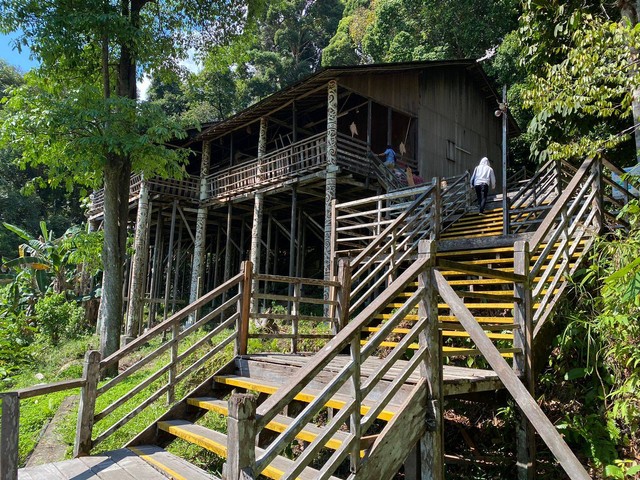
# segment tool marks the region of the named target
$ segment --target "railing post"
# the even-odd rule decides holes
[[[523,352],[514,354],[513,367],[516,374],[522,378],[530,393],[534,396],[532,345],[533,320],[532,295],[530,284],[514,283],[514,322],[516,326],[514,330],[514,348],[520,348]],[[517,434],[517,467],[519,480],[532,480],[535,475],[535,457],[536,453],[535,436],[533,428],[525,415],[521,413]],[[530,261],[530,250],[528,241],[516,241],[514,247],[514,273],[529,277]]]
[[[428,259],[427,268],[418,278],[419,287],[425,287],[425,295],[418,305],[418,314],[420,318],[426,317],[429,321],[425,330],[419,333],[419,343],[421,347],[426,346],[428,353],[420,368],[420,375],[426,378],[430,389],[429,395],[428,414],[425,419],[428,423],[428,428],[420,442],[420,453],[421,479],[440,480],[444,479],[444,458],[442,409],[443,405],[441,340],[438,322],[438,288],[433,274],[436,264],[436,257],[437,241],[420,241],[418,248],[419,257]]]
[[[228,401],[227,436],[227,460],[224,465],[222,474],[223,480],[253,480],[256,476],[254,471],[255,464],[256,412],[256,398],[250,394],[233,394]]]
[[[508,235],[510,232],[510,209],[511,203],[506,191],[505,190],[503,201],[503,235]]]
[[[17,392],[10,392],[2,394],[2,411],[0,433],[0,478],[4,480],[18,480],[18,469],[19,421],[20,413],[19,396]]]
[[[442,207],[441,196],[441,190],[440,179],[437,177],[433,177],[432,182],[433,186],[431,212],[430,211],[431,231],[431,239],[436,240],[440,238],[441,224],[441,211]]]
[[[472,205],[472,192],[473,188],[470,184],[470,173],[467,169],[467,171],[465,171],[465,175],[466,179],[464,180],[466,189],[465,188],[466,196],[466,209],[470,209]]]
[[[171,360],[168,376],[167,405],[171,405],[175,399],[175,382],[177,374],[178,346],[179,326],[179,322],[175,322],[172,326],[171,353]]]
[[[239,304],[239,308],[240,316],[237,321],[238,331],[236,346],[236,355],[246,355],[248,346],[248,337],[250,310],[251,306],[252,278],[252,265],[250,261],[244,261],[242,264],[243,279],[240,285],[241,296]]]
[[[345,328],[348,322],[351,290],[351,278],[352,272],[349,261],[348,259],[342,258],[339,261],[338,274],[337,279],[340,284],[337,297],[338,309],[336,317],[337,323],[337,328],[334,334]]]
[[[350,453],[350,473],[357,474],[360,464],[360,442],[362,434],[361,415],[362,392],[361,389],[361,354],[360,335],[356,334],[351,342],[350,355],[350,359],[354,367],[352,375],[352,390],[354,401],[354,408],[350,416],[350,422],[349,431],[354,437],[354,441]]]
[[[598,193],[596,193],[593,206],[596,212],[594,220],[598,233],[602,230],[603,224],[603,215],[604,209],[602,175],[602,163],[601,159],[597,158],[593,160],[592,169],[594,175],[592,188]]]
[[[294,295],[292,314],[293,318],[291,319],[292,323],[292,333],[293,335],[291,343],[291,352],[296,354],[298,346],[299,323],[300,307],[301,290],[302,284],[298,281],[294,284],[293,297]]]
[[[101,353],[97,351],[91,350],[86,353],[85,358],[83,372],[83,376],[85,383],[81,390],[77,421],[75,442],[73,454],[74,457],[89,455],[92,447],[92,431],[94,422],[95,406],[97,394],[97,389],[100,372]]]

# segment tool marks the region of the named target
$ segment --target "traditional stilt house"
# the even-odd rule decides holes
[[[480,65],[472,59],[327,68],[269,97],[227,119],[209,126],[180,146],[192,149],[195,154],[186,169],[188,176],[180,181],[131,177],[131,219],[136,225],[135,255],[127,272],[127,336],[136,336],[144,324],[142,319],[143,305],[148,303],[149,318],[167,314],[235,274],[244,259],[251,259],[256,271],[283,275],[328,278],[331,274],[332,201],[340,202],[386,192],[435,177],[450,177],[473,168],[481,156],[487,156],[497,164],[501,154],[501,121],[494,116],[498,98]],[[386,168],[380,155],[390,144],[396,153],[396,168]],[[96,192],[90,217],[95,223],[102,216],[101,194]],[[407,177],[407,167],[416,175]]]
[[[133,478],[245,479],[445,479],[445,462],[489,468],[470,438],[466,454],[445,441],[444,404],[456,398],[495,405],[497,391],[506,390],[520,410],[512,446],[505,442],[495,466],[511,464],[509,478],[532,479],[536,474],[536,433],[571,480],[587,480],[590,475],[536,402],[536,358],[546,360],[544,331],[577,270],[581,268],[603,229],[629,227],[619,213],[625,202],[638,194],[618,178],[625,173],[605,158],[586,158],[577,166],[552,159],[507,189],[501,206],[493,204],[482,217],[472,207],[468,172],[481,156],[499,158],[500,124],[494,115],[497,99],[480,67],[470,60],[335,68],[324,70],[197,134],[185,144],[196,152],[182,181],[132,178],[131,217],[136,226],[135,253],[129,270],[126,336],[135,337],[145,325],[142,313],[146,309],[149,323],[168,317],[105,359],[96,351],[87,352],[82,378],[2,393],[0,478],[17,480],[19,400],[81,387],[74,460],[20,471],[23,478],[102,477],[103,470]],[[225,460],[206,472],[165,449],[178,437]],[[82,456],[104,450],[115,433],[129,436],[125,448],[90,457]],[[394,168],[385,167],[379,155],[390,143],[398,154]],[[287,304],[287,313],[265,312],[260,302]],[[161,417],[145,421],[139,414],[164,403]],[[405,168],[418,169],[425,185],[412,186]],[[273,331],[250,324],[261,319],[281,320]],[[119,375],[102,383],[98,379],[120,362]],[[97,223],[101,215],[98,191],[91,218]],[[140,423],[127,433],[119,430],[135,417]],[[226,423],[208,422],[209,415],[225,416]],[[113,389],[130,379],[127,394]],[[290,354],[281,352],[290,341]]]

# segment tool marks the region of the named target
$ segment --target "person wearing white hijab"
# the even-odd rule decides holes
[[[483,215],[487,199],[489,188],[491,185],[491,189],[495,189],[496,180],[494,172],[490,165],[487,157],[483,157],[480,161],[479,165],[475,167],[470,180],[471,186],[475,189],[478,203],[479,214]]]

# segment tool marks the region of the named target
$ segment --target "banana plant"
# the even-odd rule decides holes
[[[28,271],[32,273],[34,288],[37,288],[39,294],[45,294],[50,288],[56,293],[61,293],[67,290],[73,277],[73,268],[69,262],[69,257],[74,250],[72,243],[65,241],[79,231],[77,227],[67,230],[62,237],[55,238],[53,232],[48,229],[44,221],[40,222],[41,235],[37,238],[19,227],[4,222],[3,226],[27,242],[19,245],[19,257],[3,262],[3,270],[13,270],[13,277],[5,272],[0,278],[0,282],[14,281],[20,272]]]

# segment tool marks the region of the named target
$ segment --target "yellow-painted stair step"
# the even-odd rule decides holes
[[[453,337],[468,338],[469,334],[465,331],[449,330],[444,330],[440,332],[442,336]],[[492,339],[509,340],[513,340],[513,333],[486,333],[488,337]],[[394,328],[391,333],[404,335],[410,332],[410,328]],[[362,330],[365,332],[375,333],[381,330],[381,327],[364,327]]]
[[[223,384],[263,393],[272,394],[276,392],[280,387],[279,385],[262,379],[258,380],[239,376],[227,375],[229,376],[214,376],[214,381]],[[325,406],[332,408],[341,409],[352,400],[348,396],[340,394],[334,394],[334,396],[325,403]],[[317,390],[305,388],[293,398],[304,403],[311,403],[320,392]],[[387,406],[376,418],[386,421],[391,420],[397,411],[392,404]],[[361,414],[365,414],[372,408],[362,403],[361,410]]]
[[[459,347],[455,347],[443,346],[441,350],[443,357],[458,356],[475,356],[482,355],[481,351],[478,349]],[[498,349],[502,356],[505,357],[511,358],[514,353],[520,353],[522,349],[514,348],[501,348],[503,349]],[[379,348],[395,348],[398,344],[398,342],[384,341],[379,344]],[[416,343],[412,343],[407,348],[414,350],[418,350],[420,346]],[[367,345],[367,340],[361,340],[361,345]]]
[[[187,399],[187,403],[194,406],[218,413],[228,417],[228,405],[226,401],[221,400],[211,397],[199,397],[197,398],[191,398]],[[266,429],[280,433],[286,430],[295,419],[282,415],[276,415],[272,421],[267,424]],[[307,424],[303,430],[299,432],[296,438],[308,442],[313,442],[317,436],[322,433],[322,429],[313,424]],[[348,432],[337,431],[333,436],[325,445],[329,449],[337,450],[348,437]]]
[[[227,440],[226,435],[210,429],[182,420],[158,421],[158,428],[180,438],[204,448],[224,458],[227,456]],[[275,480],[279,480],[288,469],[293,465],[293,461],[280,456],[278,456],[272,462],[261,474]],[[300,480],[309,480],[317,478],[319,474],[317,470],[307,467],[297,478]],[[256,446],[256,456],[260,456],[264,454],[264,450]],[[339,480],[337,477],[331,476],[331,480]]]

